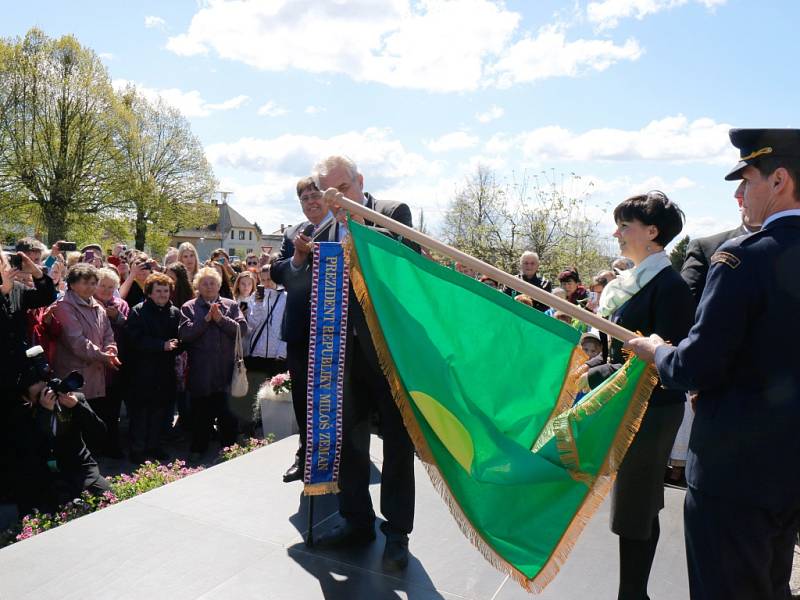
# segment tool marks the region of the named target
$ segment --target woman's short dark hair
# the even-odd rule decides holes
[[[565,269],[558,274],[558,278],[559,282],[572,281],[576,283],[580,283],[581,281],[578,271],[575,267],[570,267]]]
[[[95,281],[99,281],[98,269],[92,265],[85,263],[78,263],[70,267],[65,280],[69,288],[75,283],[81,280],[85,280],[94,279]]]
[[[648,226],[655,226],[658,230],[658,234],[654,241],[663,247],[673,240],[682,230],[685,218],[683,211],[661,191],[655,190],[643,195],[632,196],[620,203],[614,210],[613,216],[616,223],[624,221],[638,221]]]
[[[169,276],[162,273],[153,273],[146,278],[144,290],[145,295],[149,296],[152,292],[155,285],[168,286],[171,293],[174,289],[174,282]]]

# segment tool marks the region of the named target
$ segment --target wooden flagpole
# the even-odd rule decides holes
[[[324,195],[334,209],[338,206],[364,218],[395,233],[456,260],[472,269],[551,307],[593,327],[625,343],[638,335],[591,312],[556,296],[482,261],[460,251],[412,228],[408,227],[361,204],[340,196],[333,196],[334,190],[330,190]]]

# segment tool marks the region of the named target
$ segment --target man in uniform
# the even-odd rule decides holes
[[[667,388],[699,391],[687,462],[687,491],[684,510],[686,547],[692,599],[788,599],[794,542],[800,522],[800,470],[794,462],[800,454],[800,370],[792,342],[800,337],[800,130],[736,129],[730,132],[731,142],[741,151],[741,160],[725,179],[742,181],[744,223],[748,228],[761,226],[761,231],[726,242],[712,257],[707,283],[696,314],[696,322],[686,339],[675,348],[656,336],[632,339],[627,346],[642,358],[655,362],[662,384]]]

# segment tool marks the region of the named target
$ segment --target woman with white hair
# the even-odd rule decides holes
[[[216,268],[204,267],[199,270],[193,280],[198,296],[182,305],[179,337],[188,350],[188,377],[187,386],[192,398],[192,436],[190,460],[198,461],[207,450],[212,426],[215,418],[219,428],[220,442],[223,447],[234,443],[236,436],[236,420],[229,407],[229,394],[234,365],[237,328],[243,340],[247,332],[247,323],[236,302],[219,296],[222,278]]]

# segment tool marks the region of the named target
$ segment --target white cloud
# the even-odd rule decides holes
[[[314,163],[322,157],[334,154],[344,154],[355,160],[365,178],[367,189],[376,189],[393,181],[412,177],[437,175],[441,169],[437,163],[428,161],[421,155],[408,151],[399,140],[392,138],[390,129],[368,128],[363,131],[353,131],[327,138],[314,136],[287,134],[271,139],[244,138],[231,143],[219,143],[206,146],[206,154],[214,167],[235,169],[258,173],[277,173],[298,178],[309,174]]]
[[[319,114],[325,112],[326,112],[326,108],[312,105],[308,105],[304,110],[305,113],[310,115]]]
[[[488,110],[482,113],[476,113],[475,118],[481,123],[488,123],[497,119],[501,118],[504,114],[504,109],[496,105],[492,105]]]
[[[678,7],[688,4],[690,0],[603,0],[591,2],[587,5],[587,16],[590,21],[596,23],[600,29],[607,29],[616,27],[620,19],[627,18],[634,18],[641,20],[647,16],[661,11]],[[692,0],[711,10],[726,3],[727,0]]]
[[[265,103],[265,104],[258,108],[257,114],[261,116],[276,117],[284,115],[288,113],[286,109],[277,105],[274,101],[269,101]]]
[[[103,60],[107,61],[111,61],[115,58],[113,53],[105,52],[100,52],[102,53],[98,53],[98,57]]]
[[[179,55],[189,56],[214,52],[222,58],[242,62],[262,70],[279,71],[295,69],[316,73],[342,73],[358,81],[380,82],[389,86],[443,92],[471,90],[494,85],[503,87],[550,77],[579,75],[588,70],[604,70],[617,61],[637,59],[642,51],[633,39],[620,46],[607,39],[582,39],[568,41],[563,27],[551,26],[540,29],[536,35],[520,29],[521,14],[507,9],[504,3],[493,0],[357,0],[350,2],[321,3],[310,0],[266,0],[240,1],[207,0],[193,17],[187,31],[168,39],[167,48]],[[325,42],[308,43],[308,39]]]
[[[247,95],[239,95],[222,102],[214,104],[210,103],[205,105],[205,108],[209,111],[224,111],[239,108],[250,100]]]
[[[315,162],[326,155],[345,154],[356,162],[365,179],[365,189],[385,199],[408,201],[416,216],[418,208],[424,207],[428,221],[435,223],[452,192],[452,181],[443,176],[442,164],[427,160],[420,155],[409,151],[394,137],[390,129],[368,128],[362,131],[353,131],[326,138],[304,135],[284,135],[268,139],[243,138],[234,142],[213,144],[206,147],[206,155],[220,177],[222,188],[235,192],[231,203],[246,216],[256,219],[263,228],[271,229],[282,223],[297,223],[302,218],[294,187],[298,179],[309,174]],[[253,173],[258,175],[253,183]]]
[[[671,181],[666,180],[660,176],[651,176],[639,181],[629,176],[618,177],[611,179],[605,179],[591,175],[581,177],[583,181],[589,182],[592,195],[596,198],[605,199],[621,200],[625,197],[637,194],[642,194],[651,190],[660,190],[671,196],[682,191],[696,187],[696,182],[684,176],[679,177]],[[678,197],[672,199],[678,200]]]
[[[650,122],[640,130],[627,130],[608,128],[592,129],[579,134],[558,126],[548,126],[514,135],[497,134],[488,141],[484,149],[490,153],[520,152],[526,160],[538,162],[561,160],[576,161],[602,160],[607,161],[623,161],[638,160],[684,162],[702,162],[716,164],[735,163],[736,151],[729,143],[728,132],[730,125],[716,122],[708,117],[689,121],[683,114]]]
[[[535,37],[527,37],[512,45],[492,68],[493,76],[492,80],[499,88],[506,88],[515,84],[562,76],[576,77],[588,71],[604,71],[615,63],[623,60],[634,61],[640,57],[643,51],[636,40],[629,39],[622,45],[616,45],[613,41],[595,39],[591,40],[581,39],[567,42],[565,28],[558,26],[548,26],[541,29]]]
[[[163,18],[156,16],[145,16],[144,23],[145,27],[149,29],[154,28],[162,29],[166,26],[166,22]]]
[[[239,95],[219,103],[209,103],[203,99],[198,90],[184,91],[177,88],[156,89],[123,79],[116,79],[112,81],[113,87],[118,90],[124,89],[128,85],[134,85],[139,93],[150,100],[155,102],[159,97],[165,102],[176,108],[186,117],[208,117],[214,112],[232,110],[240,107],[250,100],[247,95]]]
[[[454,150],[471,148],[477,146],[480,140],[477,136],[471,135],[463,131],[458,131],[443,135],[436,139],[425,141],[425,145],[431,152],[438,153],[448,152]]]

